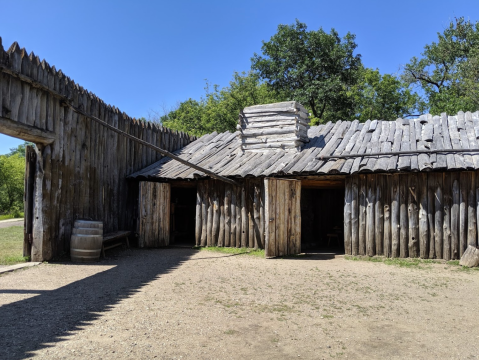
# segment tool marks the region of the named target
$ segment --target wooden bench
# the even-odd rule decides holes
[[[102,253],[102,257],[105,258],[105,250],[107,250],[121,245],[126,244],[127,248],[129,248],[129,242],[128,238],[131,234],[133,232],[129,231],[119,231],[111,233],[105,234],[104,233],[101,252]],[[116,243],[112,244],[111,243],[113,242],[116,241]]]

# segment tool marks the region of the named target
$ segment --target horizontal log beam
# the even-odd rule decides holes
[[[34,143],[39,144],[47,145],[53,143],[55,139],[55,133],[50,131],[45,130],[32,126],[21,123],[4,117],[0,117],[0,133]]]
[[[324,160],[335,159],[345,159],[363,157],[365,158],[375,156],[385,156],[406,155],[429,154],[435,154],[442,153],[446,154],[455,153],[475,153],[479,152],[479,149],[438,149],[434,150],[412,150],[389,152],[379,152],[371,153],[353,154],[337,155],[327,156],[317,155],[316,159]]]

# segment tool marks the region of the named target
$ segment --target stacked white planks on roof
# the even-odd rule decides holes
[[[237,127],[240,132],[243,150],[260,151],[279,149],[290,151],[300,151],[302,146],[309,141],[307,133],[309,126],[309,115],[306,109],[300,104],[294,101],[252,106],[245,108],[239,118],[239,123]]]

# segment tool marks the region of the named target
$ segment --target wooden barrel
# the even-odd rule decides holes
[[[71,260],[74,262],[93,262],[98,261],[100,257],[103,239],[103,223],[96,221],[77,220],[74,224],[71,237],[70,250]]]
[[[72,230],[72,234],[87,235],[103,235],[103,230],[99,228],[73,228]]]
[[[78,220],[77,220],[74,223],[74,228],[94,228],[103,229],[103,222],[99,221]]]

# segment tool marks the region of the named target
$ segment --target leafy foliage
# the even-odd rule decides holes
[[[474,111],[478,109],[479,103],[479,88],[477,84],[479,77],[479,71],[477,67],[479,59],[479,22],[473,23],[461,17],[450,23],[443,33],[438,33],[438,41],[425,46],[424,51],[421,58],[413,57],[405,67],[402,77],[409,84],[414,84],[420,86],[424,93],[431,113],[436,114],[443,112],[454,114],[460,111]]]
[[[17,154],[21,156],[21,157],[25,157],[26,151],[26,147],[30,145],[33,145],[33,143],[25,141],[23,144],[17,146],[19,147],[15,148],[10,148],[10,153],[7,154],[7,156],[11,156]]]
[[[347,94],[359,81],[361,66],[361,56],[353,53],[357,46],[354,35],[348,32],[342,40],[334,29],[328,34],[321,28],[316,31],[307,31],[307,26],[297,20],[294,25],[279,25],[277,33],[271,37],[270,41],[264,42],[262,48],[263,56],[255,54],[252,60],[252,69],[257,71],[261,78],[266,80],[267,84],[276,91],[286,94],[288,98],[296,100],[309,108],[313,116],[324,121],[343,119],[351,117],[354,108],[353,99]]]
[[[421,100],[418,94],[414,93],[399,79],[392,75],[388,74],[381,75],[378,70],[366,68],[361,71],[360,80],[352,92],[353,103],[355,104],[355,118],[361,121],[365,121],[369,119],[384,119],[391,120],[420,114],[425,108],[425,104]]]
[[[15,153],[12,155],[0,155],[0,214],[13,214],[20,213],[23,209],[24,180],[25,162],[25,158],[19,153]]]
[[[198,101],[191,98],[183,102],[174,110],[154,120],[159,121],[165,126],[177,130],[184,131],[197,136],[213,132],[235,131],[239,112],[245,107],[253,105],[277,102],[284,99],[279,93],[268,89],[266,84],[261,82],[258,76],[252,72],[246,73],[239,73],[235,72],[229,86],[221,89],[215,84],[211,92],[209,84],[207,84],[205,97]]]

